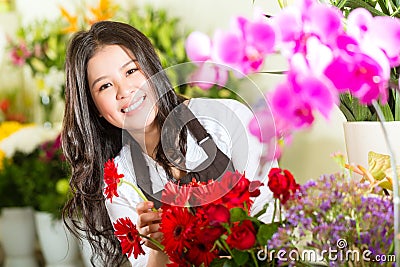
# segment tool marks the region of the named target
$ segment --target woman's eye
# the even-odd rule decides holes
[[[105,83],[107,84],[103,84],[99,89],[101,91],[107,88],[112,86],[112,84],[110,83]]]
[[[138,70],[138,68],[131,68],[133,69],[129,69],[126,73],[126,76],[128,76],[132,74]]]

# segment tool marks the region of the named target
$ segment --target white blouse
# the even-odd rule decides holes
[[[260,167],[260,158],[265,145],[259,142],[257,138],[252,135],[248,132],[248,125],[253,116],[253,114],[249,108],[238,101],[230,99],[220,99],[194,98],[189,101],[188,107],[210,135],[220,150],[232,160],[234,168],[245,175],[249,180],[260,180],[265,184],[260,189],[262,193],[258,197],[253,199],[254,203],[252,207],[251,213],[254,214],[261,210],[266,203],[272,202],[272,194],[267,185],[268,179],[267,175],[270,168],[278,165],[275,161]],[[124,217],[129,217],[135,225],[138,217],[135,207],[138,203],[143,201],[130,185],[123,184],[117,188],[119,197],[114,197],[112,201],[106,200],[106,206],[111,221],[114,222],[119,218]],[[129,145],[125,145],[115,159],[119,174],[124,174],[124,179],[135,184],[136,184],[136,178],[132,162]],[[204,161],[207,157],[206,153],[197,143],[192,134],[187,134],[186,168],[193,169]],[[166,173],[162,167],[150,157],[144,153],[149,170],[152,183],[153,192],[156,193],[163,189],[165,185],[168,181]],[[146,266],[147,260],[149,253],[149,248],[144,246],[145,255],[140,255],[136,260],[132,255],[129,259],[133,266]],[[273,205],[269,205],[268,211],[260,218],[265,222],[270,222],[273,214]]]

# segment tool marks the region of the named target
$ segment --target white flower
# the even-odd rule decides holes
[[[47,141],[54,140],[60,132],[60,127],[56,126],[52,128],[45,128],[42,126],[34,125],[23,128],[4,139],[0,141],[0,150],[2,150],[8,158],[12,157],[15,152],[19,151],[27,154],[33,152],[33,150],[41,144]]]
[[[45,86],[49,88],[50,88],[53,93],[60,93],[61,88],[64,82],[64,71],[60,70],[55,67],[51,67],[48,74],[46,74],[44,78]]]

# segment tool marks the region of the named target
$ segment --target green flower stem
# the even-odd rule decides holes
[[[161,243],[154,239],[148,236],[144,235],[143,235],[139,233],[139,236],[143,238],[145,238],[149,240],[151,242],[158,248],[162,251],[164,251],[164,247]]]
[[[218,242],[223,246],[221,247],[225,248],[232,257],[234,256],[231,250],[225,240],[221,239],[220,239],[215,242],[219,243]]]
[[[259,267],[258,262],[253,250],[251,250],[250,253],[254,262],[255,266],[255,267]]]
[[[274,209],[271,221],[271,224],[274,223],[275,216],[276,214],[277,204],[277,200],[275,197],[274,202]]]
[[[145,195],[143,193],[137,186],[130,182],[126,181],[123,179],[121,179],[121,183],[124,183],[132,187],[141,198],[145,201],[149,201]],[[153,206],[152,211],[157,212],[157,208],[156,210]]]
[[[400,260],[400,241],[399,237],[400,231],[400,223],[399,219],[400,213],[400,205],[399,186],[399,182],[396,165],[395,155],[389,139],[388,134],[383,122],[385,121],[382,110],[375,99],[372,103],[377,113],[387,146],[390,157],[392,174],[393,176],[393,194],[394,216],[394,241],[395,255],[397,260]],[[396,265],[399,266],[398,261]]]

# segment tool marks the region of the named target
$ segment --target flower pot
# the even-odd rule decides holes
[[[78,245],[76,240],[64,226],[63,222],[60,220],[56,220],[52,218],[51,214],[44,212],[35,212],[35,219],[37,228],[37,232],[42,253],[45,261],[46,267],[80,267],[81,263],[79,253]]]
[[[383,132],[380,122],[369,122],[365,121],[363,122],[344,122],[344,131],[348,162],[363,166],[364,168],[368,169],[368,154],[371,150],[377,153],[389,155],[389,151]],[[391,146],[394,153],[397,165],[400,165],[400,121],[393,121],[391,122],[384,122],[384,125],[388,134]]]
[[[0,232],[1,240],[4,252],[4,267],[37,267],[38,263],[35,254],[35,234],[34,213],[32,207],[17,207],[13,208],[3,208],[1,212],[0,221]]]

